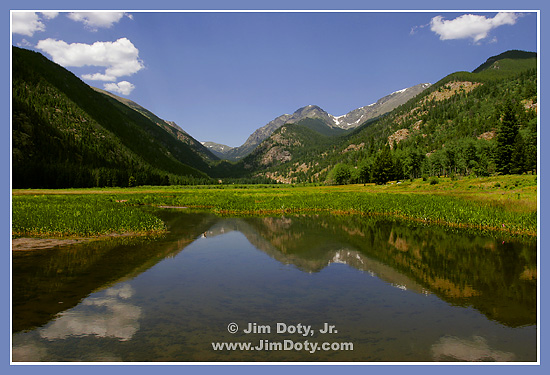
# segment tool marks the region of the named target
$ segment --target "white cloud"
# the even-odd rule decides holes
[[[24,48],[32,47],[32,44],[28,41],[26,39],[22,39],[21,42],[17,43],[17,46]]]
[[[418,31],[418,29],[421,29],[429,25],[421,25],[419,26],[413,26],[411,29],[409,34],[412,35],[416,34]]]
[[[127,81],[122,81],[118,83],[110,83],[104,84],[104,88],[105,90],[124,95],[128,95],[132,92],[135,87],[133,84]]]
[[[110,28],[113,24],[118,22],[126,15],[128,18],[133,19],[133,17],[123,12],[73,12],[68,14],[68,17],[74,21],[81,22],[88,28],[95,31],[99,28]]]
[[[35,32],[45,30],[45,25],[41,21],[37,13],[31,12],[12,12],[12,33],[19,34],[27,36],[32,37]]]
[[[75,43],[69,44],[61,40],[56,40],[49,38],[38,42],[37,48],[51,55],[54,62],[65,67],[80,67],[89,66],[106,67],[105,71],[100,73],[88,74],[83,75],[82,78],[92,80],[115,81],[118,77],[131,75],[136,73],[144,67],[142,62],[139,58],[139,50],[126,38],[121,38],[114,42],[96,42],[92,44]]]
[[[41,12],[44,18],[48,19],[52,19],[57,17],[59,13],[60,12]]]
[[[446,20],[441,16],[433,17],[430,23],[430,29],[438,35],[441,40],[460,39],[466,39],[471,38],[476,43],[487,37],[490,31],[495,28],[504,25],[514,25],[519,15],[512,12],[500,12],[492,18],[488,18],[484,16],[468,14],[463,15],[452,20]]]

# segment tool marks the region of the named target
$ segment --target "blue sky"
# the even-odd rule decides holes
[[[94,32],[83,28],[81,24],[60,17],[44,22],[45,29],[31,36],[13,35],[14,45],[24,39],[35,44],[49,37],[71,42],[90,43],[97,41],[114,41],[125,36],[135,45],[146,68],[130,76],[121,76],[117,82],[125,80],[135,85],[135,89],[128,97],[153,110],[164,118],[177,121],[199,140],[209,139],[236,145],[241,144],[251,131],[283,112],[289,112],[307,102],[316,102],[334,115],[342,114],[351,108],[372,102],[378,97],[408,84],[426,81],[432,82],[453,71],[473,69],[488,57],[512,48],[535,51],[536,45],[533,35],[536,24],[535,17],[523,18],[513,26],[502,26],[490,31],[489,36],[498,38],[494,43],[490,37],[474,43],[472,38],[443,40],[427,27],[417,28],[416,40],[409,38],[410,28],[427,25],[433,17],[440,14],[449,19],[471,12],[461,11],[460,13],[412,14],[406,25],[382,24],[380,31],[370,29],[370,38],[382,40],[389,36],[387,51],[391,42],[396,43],[391,56],[399,55],[399,59],[393,60],[371,58],[363,58],[363,70],[355,73],[357,86],[338,86],[329,103],[322,102],[312,95],[317,91],[310,90],[310,96],[294,100],[296,85],[284,95],[274,91],[273,96],[248,99],[257,107],[245,106],[248,120],[243,122],[242,108],[236,108],[235,101],[225,98],[233,107],[227,106],[223,115],[227,119],[224,127],[216,122],[192,121],[192,105],[182,101],[194,95],[185,86],[165,75],[163,80],[156,82],[171,60],[171,66],[178,66],[177,59],[167,57],[177,52],[173,45],[180,46],[183,40],[197,40],[200,35],[195,29],[184,39],[183,35],[162,34],[170,29],[170,24],[161,24],[162,29],[153,30],[151,24],[142,25],[134,15],[134,20],[124,19],[108,29],[102,28]],[[468,0],[444,2],[440,0],[388,0],[382,1],[342,0],[157,0],[153,2],[142,0],[100,0],[79,3],[72,0],[8,0],[2,3],[5,11],[2,23],[5,32],[9,32],[9,9],[71,9],[75,7],[89,9],[361,9],[459,9],[464,10],[541,9],[541,44],[543,53],[549,40],[547,24],[550,4],[547,0]],[[385,374],[398,374],[405,370],[413,374],[439,374],[443,368],[437,366],[368,366],[316,366],[315,371],[323,375],[335,372],[363,374],[372,370]],[[548,227],[546,192],[548,169],[547,149],[539,147],[541,169],[539,180],[540,228]],[[450,374],[463,374],[465,370],[475,374],[516,374],[518,366],[445,366],[444,371]],[[192,370],[199,375],[223,372],[231,374],[251,374],[259,369],[255,366],[194,366]],[[4,184],[2,189],[2,208],[4,229],[10,226],[11,184]],[[5,151],[3,169],[5,175],[10,175],[10,130],[7,126],[1,149]],[[7,300],[10,295],[10,255],[7,251],[4,256],[5,271],[2,295]],[[7,73],[4,77],[4,112],[9,123],[11,116],[9,95],[11,82]],[[541,366],[524,366],[521,371],[538,374],[548,372],[546,361]],[[540,288],[541,310],[548,308],[546,278]],[[10,373],[31,373],[28,367],[9,366],[5,361],[3,368]],[[47,374],[74,371],[74,366],[39,369]],[[262,366],[262,373],[279,374],[282,368],[278,366]],[[306,368],[302,366],[284,366],[285,373],[301,373]],[[78,371],[85,374],[98,372],[96,366],[79,366]],[[132,371],[138,374],[150,373],[151,367],[133,366]],[[161,372],[182,371],[181,367],[166,366],[154,369]],[[540,144],[544,144],[548,136],[546,127],[540,126]],[[7,47],[4,51],[4,71],[9,72],[9,53]],[[103,366],[101,372],[112,373],[121,369],[117,366]],[[540,248],[548,248],[550,244],[546,236],[540,236]],[[394,71],[393,75],[376,74],[375,67]],[[180,63],[178,73],[182,76],[189,66]],[[4,340],[4,353],[10,353],[10,340]],[[2,235],[5,246],[9,246],[10,233]],[[547,332],[547,325],[540,325],[540,333],[543,338]],[[545,268],[545,252],[540,254],[541,269]],[[547,87],[546,80],[541,79],[541,91],[543,95]],[[10,320],[10,310],[3,313],[4,323]],[[542,345],[540,351],[543,358],[547,353],[547,345]],[[196,63],[198,71],[196,75],[188,74],[199,81],[200,64]],[[417,52],[411,47],[411,42],[423,47]],[[341,42],[352,42],[356,34],[350,31],[350,39]],[[540,111],[541,123],[545,123],[545,111]],[[9,326],[5,324],[5,338],[10,335]],[[89,81],[94,85],[102,88],[103,82]],[[77,75],[100,71],[93,68]],[[340,68],[341,77],[351,74]],[[218,84],[217,91],[221,97],[222,89]],[[163,37],[154,40],[155,34]],[[541,53],[542,61],[546,54]]]
[[[240,146],[253,131],[280,115],[310,104],[317,105],[336,116],[369,104],[394,91],[421,83],[434,83],[448,74],[460,70],[472,71],[489,57],[511,49],[537,51],[537,14],[523,12],[215,12],[135,12],[65,13],[31,12],[12,14],[12,44],[37,51],[66,67],[90,85],[106,89],[133,100],[166,120],[174,121],[199,141],[213,141],[231,146]]]

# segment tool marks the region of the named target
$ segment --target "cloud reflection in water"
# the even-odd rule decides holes
[[[106,290],[101,297],[90,297],[84,300],[78,307],[61,313],[58,318],[40,332],[40,337],[50,340],[66,339],[71,336],[79,336],[94,335],[100,337],[107,337],[116,338],[122,341],[129,341],[140,328],[139,321],[141,314],[141,308],[124,301],[130,298],[134,292],[130,285],[125,284],[120,286]]]
[[[489,361],[502,362],[513,361],[515,357],[513,353],[499,351],[494,349],[489,346],[485,338],[478,336],[474,336],[471,340],[459,338],[454,336],[445,336],[432,346],[433,359],[437,361],[453,360],[458,361],[483,362]]]

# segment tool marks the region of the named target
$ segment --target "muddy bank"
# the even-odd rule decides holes
[[[58,246],[62,246],[98,240],[105,240],[124,237],[131,238],[147,237],[154,238],[165,233],[164,231],[159,233],[153,232],[136,233],[134,232],[127,232],[123,233],[113,233],[90,237],[60,238],[32,238],[28,237],[16,238],[12,238],[12,251],[18,251],[39,250],[53,248]]]
[[[58,246],[62,246],[69,245],[86,241],[85,239],[52,239],[30,238],[17,238],[12,240],[12,251],[21,251],[38,250],[52,248]]]

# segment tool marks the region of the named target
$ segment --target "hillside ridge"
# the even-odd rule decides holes
[[[12,150],[13,186],[22,188],[37,187],[51,188],[72,187],[121,186],[152,184],[190,183],[209,180],[210,161],[187,144],[183,142],[143,114],[108,95],[97,92],[66,69],[54,63],[39,53],[13,46],[12,51]]]
[[[312,118],[321,119],[328,127],[333,129],[350,130],[357,128],[368,120],[387,113],[420,93],[424,90],[430,87],[430,83],[423,83],[393,92],[379,99],[374,103],[355,109],[341,116],[334,116],[316,105],[310,105],[304,106],[298,109],[291,114],[285,114],[281,115],[259,128],[250,135],[243,145],[229,149],[225,153],[218,150],[218,156],[231,160],[238,160],[249,154],[264,140],[269,137],[272,133],[283,125],[295,123],[307,118]],[[211,148],[218,147],[216,143],[212,142],[208,142]]]
[[[281,183],[317,182],[333,183],[384,182],[424,176],[473,175],[486,176],[498,173],[536,173],[537,148],[537,82],[536,59],[529,57],[517,60],[509,58],[510,54],[500,54],[504,59],[487,59],[501,63],[500,69],[482,69],[476,73],[462,72],[451,73],[389,113],[368,121],[352,131],[336,137],[322,137],[306,134],[300,121],[293,126],[286,124],[263,142],[259,147],[242,161],[257,178],[267,177]],[[501,131],[504,115],[514,123],[507,140],[502,140]]]
[[[314,105],[303,106],[291,114],[282,114],[249,136],[249,143],[236,148],[196,140],[174,122],[164,120],[135,102],[87,85],[72,73],[38,53],[13,46],[12,58],[12,149],[13,187],[18,188],[41,188],[119,186],[247,182],[283,183],[318,182],[323,183],[378,182],[424,176],[473,175],[482,176],[500,173],[536,173],[537,157],[537,53],[511,50],[489,58],[472,72],[461,71],[449,74],[433,84],[421,84],[394,92],[369,105],[353,110],[342,116],[335,116]],[[503,123],[510,128],[504,140]],[[233,161],[227,161],[229,153],[237,155]]]

